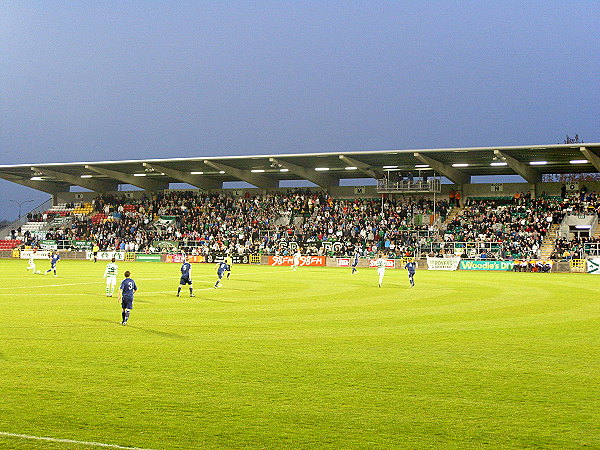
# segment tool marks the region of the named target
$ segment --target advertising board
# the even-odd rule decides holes
[[[591,259],[587,259],[587,272],[591,274],[595,274],[600,275],[600,258],[595,258]]]
[[[300,266],[326,266],[326,256],[300,256]],[[293,256],[269,256],[268,263],[272,266],[291,266],[293,263]]]
[[[385,262],[385,267],[388,269],[395,269],[396,267],[396,263],[394,259],[386,259]],[[369,259],[369,267],[372,268],[376,267],[376,263],[377,259]]]
[[[459,266],[460,270],[477,270],[500,271],[508,271],[513,270],[514,261],[471,260],[461,260]]]
[[[97,260],[106,261],[110,261],[114,257],[116,261],[121,261],[125,260],[125,252],[103,251],[99,251],[97,255]],[[93,251],[86,251],[86,259],[93,259]]]
[[[440,270],[453,271],[457,270],[460,261],[460,257],[443,258],[431,257],[427,257],[428,270]]]

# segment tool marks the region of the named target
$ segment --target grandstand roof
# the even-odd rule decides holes
[[[131,184],[147,190],[158,190],[168,188],[170,183],[188,183],[202,189],[222,188],[223,182],[244,181],[261,188],[278,188],[280,180],[307,180],[325,188],[338,185],[340,179],[363,178],[381,178],[386,171],[399,170],[403,172],[425,170],[435,171],[457,184],[471,183],[471,176],[486,175],[520,175],[530,183],[539,182],[542,174],[566,173],[600,173],[600,143],[590,144],[569,144],[520,146],[367,151],[347,152],[180,158],[37,164],[0,165],[0,178],[46,192],[53,193],[69,191],[71,186],[80,186],[98,192],[116,191],[119,184]]]

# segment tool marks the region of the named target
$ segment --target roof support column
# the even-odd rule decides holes
[[[339,186],[339,179],[330,176],[324,173],[319,173],[312,170],[281,160],[274,158],[269,158],[269,161],[281,167],[286,168],[293,173],[302,177],[307,180],[312,182],[325,189],[329,189],[330,187]]]
[[[433,168],[437,172],[438,172],[450,180],[454,183],[460,185],[469,184],[471,179],[470,175],[458,170],[451,166],[443,163],[439,161],[433,159],[421,153],[415,152],[414,155],[419,160]]]
[[[279,181],[262,175],[253,173],[219,163],[208,160],[203,160],[204,164],[208,165],[220,171],[230,174],[243,181],[263,189],[276,188],[279,186]]]
[[[101,192],[118,191],[118,183],[91,179],[87,178],[82,178],[79,176],[68,174],[45,168],[31,167],[33,171],[42,173],[53,177],[74,185],[77,185],[96,192]]]
[[[539,183],[541,180],[541,175],[533,170],[529,167],[523,163],[508,155],[504,153],[499,150],[494,150],[494,154],[508,164],[509,167],[531,184]]]
[[[585,147],[580,147],[580,150],[582,154],[586,156],[586,157],[592,164],[596,169],[599,173],[600,171],[600,157],[587,148]]]
[[[207,190],[212,189],[221,189],[224,183],[199,174],[193,175],[188,172],[183,172],[179,170],[169,168],[152,163],[143,163],[143,166],[165,174],[171,177],[201,189]]]
[[[156,191],[163,190],[168,188],[168,183],[147,179],[144,177],[138,177],[128,174],[104,168],[88,165],[86,165],[85,168],[117,180],[123,183],[134,185],[148,191]]]

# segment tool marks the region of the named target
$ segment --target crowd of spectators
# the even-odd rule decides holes
[[[287,246],[280,246],[281,241],[297,242],[305,254],[330,255],[332,250],[322,242],[342,242],[335,249],[336,254],[349,256],[358,251],[366,256],[381,251],[393,256],[413,256],[419,253],[443,254],[455,242],[494,243],[498,245],[476,247],[477,258],[484,254],[487,259],[537,258],[544,237],[552,224],[560,223],[566,213],[597,212],[600,205],[599,198],[595,192],[563,198],[542,196],[533,200],[527,192],[500,199],[468,199],[462,213],[451,221],[440,231],[438,227],[452,207],[448,200],[434,201],[422,198],[335,199],[325,192],[296,189],[285,193],[270,193],[263,196],[234,197],[224,194],[208,194],[195,191],[174,191],[144,195],[136,200],[123,196],[100,196],[93,200],[94,216],[77,215],[65,226],[57,226],[45,232],[45,239],[63,241],[86,241],[97,244],[101,250],[120,250],[140,252],[172,251],[174,246],[191,254],[206,254],[210,252],[285,254]],[[583,244],[576,240],[569,242],[559,239],[554,256],[563,258],[567,250],[571,255],[577,253]],[[28,245],[35,245],[40,236],[29,234],[24,241]],[[465,252],[465,258],[474,256]]]
[[[554,249],[551,258],[555,260],[568,260],[572,259],[585,258],[589,256],[600,256],[595,249],[600,249],[600,238],[596,237],[587,237],[583,236],[581,237],[576,237],[572,239],[560,238],[556,240]]]

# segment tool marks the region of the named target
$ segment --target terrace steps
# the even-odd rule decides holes
[[[542,245],[540,249],[540,259],[549,259],[553,252],[555,247],[556,238],[557,232],[559,228],[560,224],[552,224],[548,230],[544,239]]]

